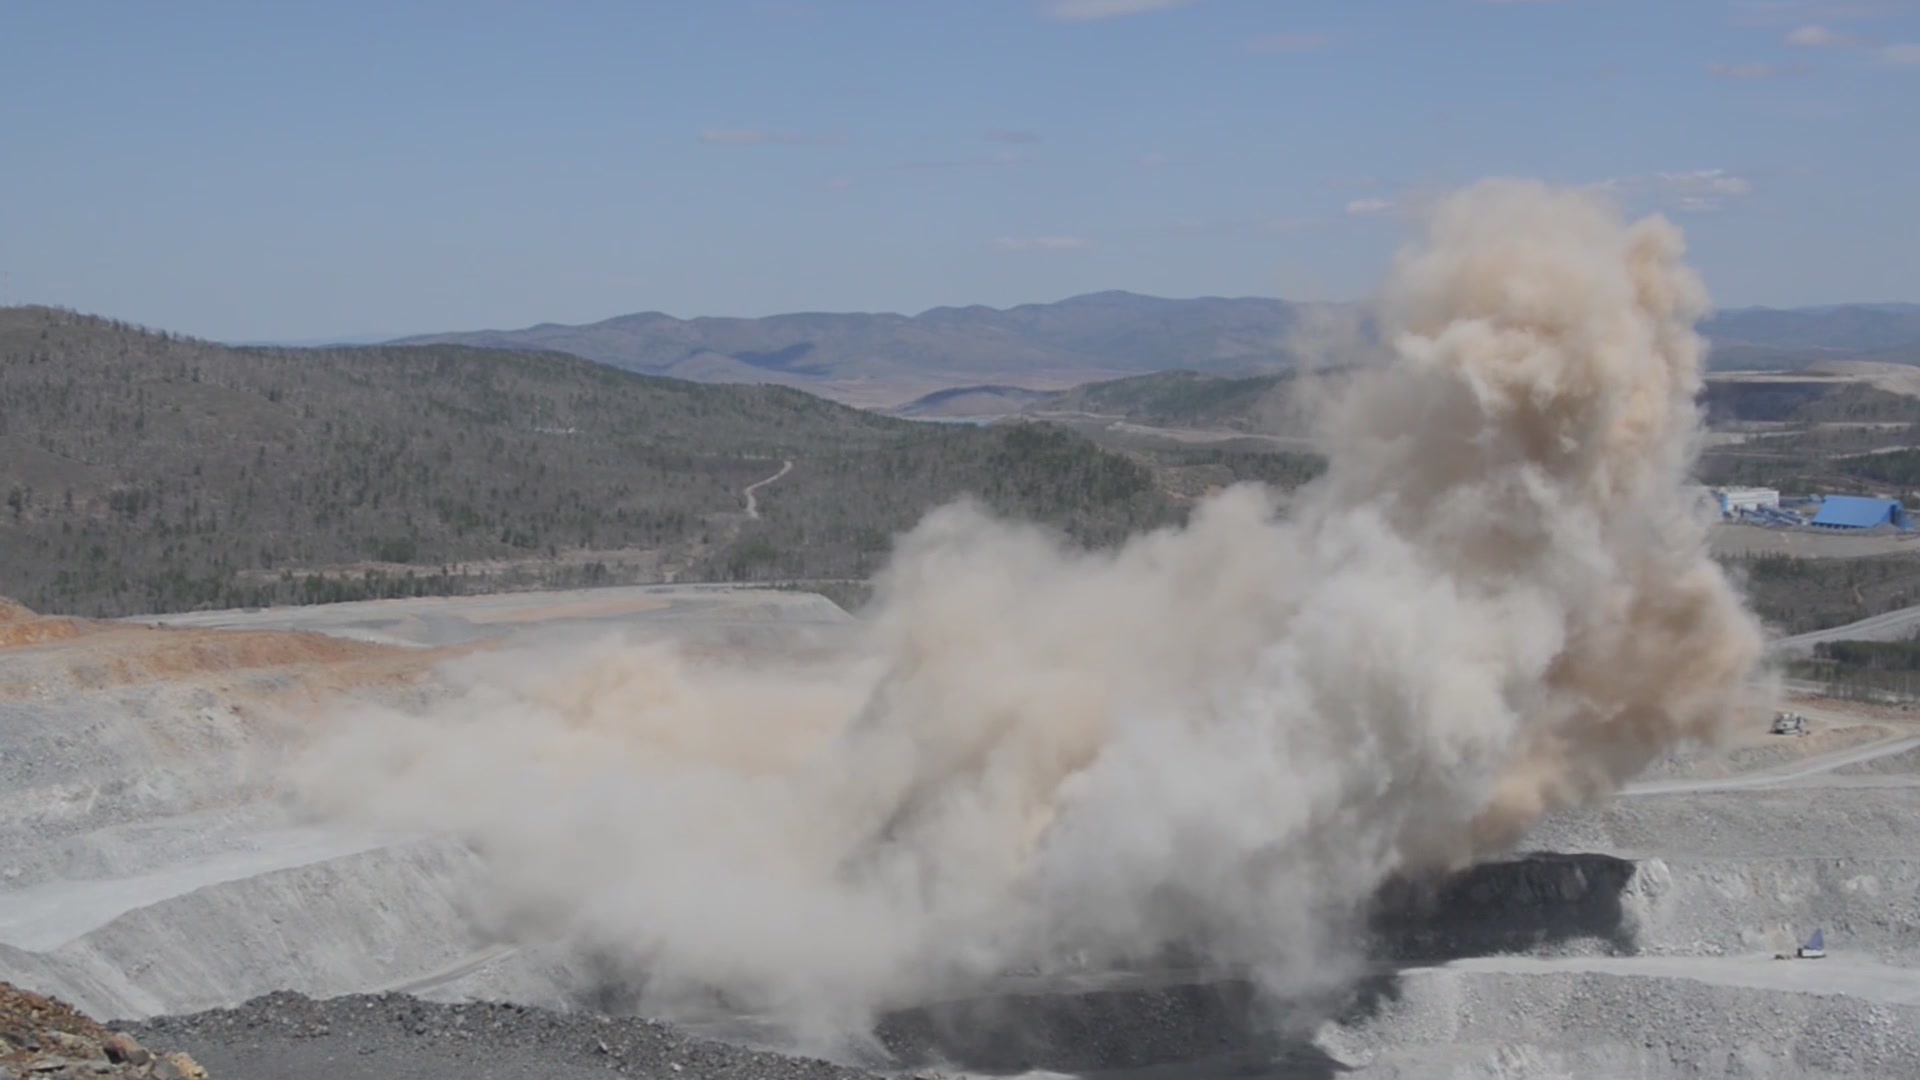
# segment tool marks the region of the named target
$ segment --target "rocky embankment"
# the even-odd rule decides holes
[[[76,1080],[83,1077],[128,1080],[208,1080],[209,1074],[186,1053],[153,1053],[129,1034],[111,1030],[56,999],[48,998],[0,981],[0,1080]]]

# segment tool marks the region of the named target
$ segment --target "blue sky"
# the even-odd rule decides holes
[[[1114,287],[1156,294],[1354,298],[1368,293],[1409,224],[1401,208],[1424,195],[1495,173],[1609,187],[1636,209],[1673,215],[1721,305],[1920,299],[1915,199],[1920,172],[1920,1],[1890,0],[703,0],[600,2],[72,2],[0,7],[0,302],[49,302],[224,340],[285,339],[585,321],[637,310],[749,316],[791,310],[919,310],[939,304],[1013,304]]]

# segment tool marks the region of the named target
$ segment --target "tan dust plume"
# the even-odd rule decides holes
[[[1252,973],[1274,988],[1311,992],[1344,975],[1340,929],[1390,874],[1459,865],[1515,842],[1547,810],[1604,795],[1678,739],[1709,736],[1749,690],[1762,649],[1761,630],[1705,552],[1705,528],[1687,494],[1703,350],[1691,327],[1707,304],[1676,229],[1658,218],[1628,223],[1590,195],[1493,180],[1443,199],[1392,268],[1376,311],[1389,354],[1343,381],[1321,416],[1329,470],[1279,514],[1264,488],[1239,486],[1200,505],[1189,523],[1096,555],[1066,551],[1044,533],[961,504],[937,510],[900,541],[870,611],[835,658],[752,667],[696,662],[654,644],[488,662],[458,675],[471,690],[424,716],[366,715],[309,759],[298,779],[312,806],[331,814],[456,831],[491,858],[501,898],[529,936],[564,935],[625,961],[664,1013],[711,995],[817,1035],[859,1029],[878,1008],[967,987],[1005,969],[1139,963],[1176,949]]]

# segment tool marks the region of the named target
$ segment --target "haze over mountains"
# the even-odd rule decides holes
[[[1304,306],[1280,300],[1254,298],[1173,300],[1106,291],[1052,303],[997,309],[980,306],[935,308],[919,314],[801,313],[757,318],[679,318],[648,311],[580,326],[543,324],[522,330],[490,330],[405,337],[395,344],[450,343],[502,348],[562,351],[639,372],[710,382],[768,382],[802,387],[855,405],[890,406],[946,387],[1005,380],[1033,388],[1050,388],[1171,368],[1240,373],[1289,366],[1293,358],[1286,338],[1301,321]]]
[[[707,382],[775,383],[799,387],[851,404],[889,409],[955,387],[989,385],[1044,390],[1163,370],[1248,374],[1285,370],[1319,342],[1353,340],[1367,332],[1360,306],[1248,297],[1173,299],[1112,291],[1002,309],[979,306],[934,308],[919,314],[799,313],[756,318],[705,317],[686,319],[645,311],[578,326],[545,323],[519,330],[483,330],[410,336],[394,344],[452,344],[565,352],[633,371]],[[1787,368],[1827,359],[1920,360],[1920,304],[1851,304],[1793,309],[1745,308],[1721,312],[1702,327],[1715,344],[1715,368]]]

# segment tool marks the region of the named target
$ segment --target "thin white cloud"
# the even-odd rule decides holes
[[[786,133],[744,129],[711,129],[701,132],[699,138],[702,143],[717,145],[759,145],[771,143],[798,142],[798,137]]]
[[[1317,219],[1300,216],[1277,217],[1261,215],[1253,219],[1252,226],[1258,232],[1290,232],[1311,227],[1321,223]]]
[[[1854,41],[1850,36],[1816,24],[1809,24],[1797,28],[1786,35],[1784,40],[1787,45],[1803,48],[1830,48],[1848,46]]]
[[[1682,172],[1664,172],[1655,174],[1657,180],[1672,189],[1693,196],[1718,198],[1744,196],[1752,192],[1752,181],[1721,169],[1707,169]]]
[[[1085,22],[1137,15],[1186,6],[1198,0],[1048,0],[1042,6],[1042,13],[1051,20],[1062,22]]]
[[[813,137],[785,131],[757,129],[706,129],[699,134],[699,141],[704,144],[738,146],[773,145],[826,145],[837,144],[845,140],[839,137]]]
[[[949,159],[918,160],[902,162],[896,167],[905,170],[929,170],[1003,168],[1017,167],[1027,163],[1026,156],[1013,151],[1003,151],[989,156]]]
[[[1344,206],[1344,213],[1351,218],[1371,218],[1384,216],[1393,213],[1397,208],[1397,204],[1394,200],[1385,198],[1363,198],[1350,201]]]
[[[1021,145],[1034,144],[1042,141],[1037,133],[1028,130],[1008,129],[996,129],[987,131],[983,136],[987,141],[1006,144]]]
[[[1715,168],[1683,171],[1668,171],[1604,180],[1592,186],[1628,198],[1649,201],[1657,205],[1683,212],[1700,213],[1718,211],[1731,202],[1749,195],[1754,188],[1750,179],[1727,170]]]
[[[1713,63],[1708,65],[1708,73],[1717,78],[1738,81],[1757,81],[1777,78],[1787,73],[1787,69],[1774,65],[1757,62],[1735,64]]]
[[[1167,155],[1155,152],[1142,155],[1136,159],[1136,164],[1143,168],[1158,168],[1170,163]]]
[[[1182,234],[1216,235],[1242,237],[1291,232],[1323,224],[1322,220],[1300,216],[1283,216],[1260,213],[1249,215],[1218,218],[1186,217],[1175,219],[1167,227]]]
[[[1242,45],[1245,52],[1263,55],[1276,55],[1306,53],[1326,48],[1331,42],[1331,38],[1324,34],[1310,33],[1283,33],[1263,36],[1249,40]]]
[[[1044,236],[1018,237],[1004,236],[995,239],[994,246],[1003,251],[1034,252],[1051,252],[1081,250],[1090,246],[1090,241],[1083,237],[1068,235],[1046,235]]]
[[[840,191],[848,190],[853,186],[853,182],[850,178],[844,177],[836,177],[828,180],[825,185],[829,190]]]
[[[773,19],[788,20],[810,18],[818,13],[812,5],[794,0],[775,0],[760,6],[761,14]]]
[[[1912,13],[1920,8],[1913,0],[1736,0],[1734,7],[1737,12],[1736,22],[1756,26],[1775,26],[1787,24],[1878,20]]]
[[[1887,42],[1872,35],[1841,32],[1820,23],[1808,22],[1791,29],[1783,38],[1784,44],[1801,49],[1830,49],[1856,51],[1892,66],[1920,66],[1920,44]],[[1894,3],[1870,4],[1796,3],[1783,0],[1773,5],[1755,5],[1752,10],[1778,14],[1786,12],[1819,13],[1823,18],[1866,20],[1909,12],[1920,12],[1920,0],[1908,0],[1906,4]]]

